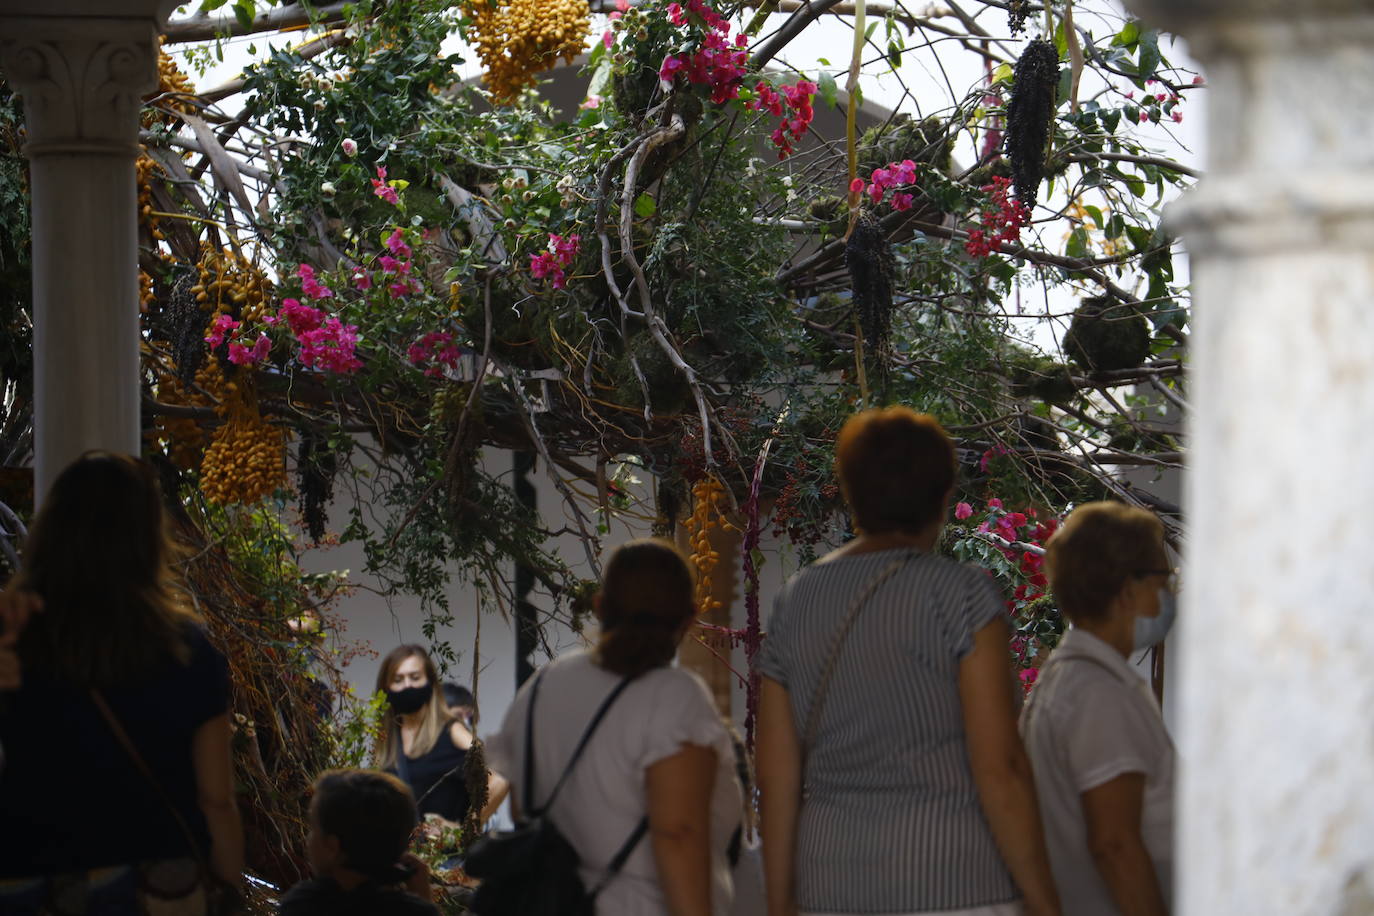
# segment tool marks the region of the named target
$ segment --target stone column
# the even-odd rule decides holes
[[[0,62],[7,80],[23,96],[31,174],[34,312],[35,414],[35,504],[40,503],[56,473],[87,448],[101,448],[137,454],[140,449],[139,408],[139,325],[137,268],[135,163],[140,99],[156,85],[157,28],[152,9],[143,18],[9,17],[16,3],[0,4]]]
[[[1182,626],[1176,912],[1192,915],[1346,916],[1374,912],[1374,567],[1369,538],[1374,489],[1374,95],[1374,5],[1366,0],[1318,0],[1296,5],[1270,0],[1128,0],[1149,21],[1180,33],[1205,67],[1210,88],[1207,178],[1169,214],[1192,256],[1196,306],[1192,340],[1192,458],[1185,499],[1190,519]]]

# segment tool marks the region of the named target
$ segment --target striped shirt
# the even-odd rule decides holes
[[[1004,611],[1004,603],[986,573],[934,555],[920,555],[879,586],[859,614],[839,654],[807,760],[797,840],[796,893],[800,910],[821,913],[890,913],[967,908],[1012,901],[1019,897],[984,817],[969,765],[958,685],[959,662],[973,649],[973,634]],[[784,587],[775,602],[759,667],[763,674],[787,687],[797,732],[801,736],[835,634],[856,595],[903,553],[899,549],[837,557],[802,569]]]

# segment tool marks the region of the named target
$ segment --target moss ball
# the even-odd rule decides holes
[[[1133,368],[1142,365],[1150,354],[1151,338],[1149,324],[1133,305],[1117,303],[1106,297],[1091,297],[1083,301],[1075,313],[1063,342],[1064,352],[1078,365],[1093,371],[1107,371]]]

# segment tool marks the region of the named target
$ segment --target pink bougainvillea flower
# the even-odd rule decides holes
[[[241,323],[226,314],[219,314],[211,326],[210,333],[204,338],[211,348],[217,348],[221,346],[228,335],[240,327]]]
[[[687,24],[687,17],[680,3],[674,2],[667,5],[667,13],[672,24],[678,26],[683,26]]]
[[[597,95],[590,95],[578,106],[583,110],[595,110],[600,108],[601,101],[601,97]]]
[[[1003,503],[1001,499],[995,497],[988,500],[987,504],[989,509],[1003,509]]]
[[[379,257],[378,262],[384,272],[391,274],[401,274],[402,263],[395,258],[388,255],[383,255]]]
[[[397,227],[386,240],[386,246],[392,254],[400,258],[409,258],[412,254],[412,248],[405,242],[405,238],[401,228]]]
[[[969,518],[973,513],[972,507],[966,502],[958,502],[955,508],[954,514],[955,518],[961,520]]]
[[[1149,121],[1150,117],[1149,112],[1144,110],[1140,110],[1138,115],[1138,119],[1139,123],[1145,123]]]
[[[849,185],[849,193],[854,194],[862,192],[865,184],[862,178],[854,178]]]
[[[612,47],[615,42],[615,37],[613,31],[609,29],[603,32],[602,39],[603,46],[608,49]]]
[[[399,197],[395,189],[387,181],[387,169],[382,166],[376,166],[376,173],[377,177],[371,180],[374,190],[374,195],[383,200],[395,206],[400,204]]]
[[[1023,685],[1028,688],[1035,684],[1038,677],[1038,668],[1026,668],[1020,672],[1019,677]]]
[[[896,193],[893,197],[891,203],[894,210],[900,211],[904,211],[912,209],[914,201],[914,195],[907,193]]]
[[[283,299],[282,304],[278,311],[278,318],[287,322],[290,329],[297,337],[304,333],[318,328],[324,319],[324,311],[304,305],[294,298]]]
[[[372,286],[372,280],[369,274],[361,267],[356,267],[353,272],[353,283],[356,289],[363,291],[369,290]]]
[[[627,12],[630,8],[630,4],[629,0],[616,0],[615,5],[617,11],[622,13]]]
[[[1181,111],[1175,108],[1170,115],[1172,120],[1176,123],[1180,123],[1183,119],[1183,115]]]
[[[1205,80],[1203,76],[1199,74],[1194,77],[1191,83],[1196,86],[1200,86],[1205,85]]]
[[[671,55],[665,58],[660,68],[659,74],[660,82],[665,90],[670,89],[677,73],[685,68],[686,64],[681,57]]]
[[[261,333],[252,347],[235,342],[229,344],[228,360],[237,365],[253,365],[266,359],[270,352],[271,342],[266,334]]]

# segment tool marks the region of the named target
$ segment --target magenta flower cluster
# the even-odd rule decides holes
[[[755,87],[755,98],[746,104],[747,109],[765,111],[781,119],[781,124],[771,133],[771,140],[779,152],[778,159],[785,159],[794,152],[794,145],[803,138],[814,116],[813,100],[818,88],[816,83],[803,79],[794,84],[782,87],[780,91],[773,89],[766,81],[759,81]]]
[[[358,335],[356,326],[344,324],[337,316],[327,316],[323,309],[307,305],[294,298],[284,298],[276,315],[263,319],[270,325],[285,324],[296,340],[298,347],[297,355],[304,366],[349,375],[362,367],[363,363],[355,354]],[[300,264],[296,273],[302,284],[303,295],[312,300],[332,299],[334,292],[319,281],[310,265]]]
[[[566,268],[570,266],[578,253],[580,244],[580,235],[574,234],[565,237],[550,233],[549,238],[548,250],[531,256],[529,271],[535,279],[548,279],[555,290],[566,288]]]
[[[916,166],[912,160],[907,159],[900,162],[892,162],[888,166],[874,169],[867,184],[862,178],[855,178],[851,183],[849,189],[852,195],[866,190],[871,201],[875,206],[882,202],[888,191],[901,187],[914,185],[916,181]],[[914,194],[894,191],[891,204],[894,210],[903,211],[912,209],[914,201]]]
[[[240,366],[252,365],[266,359],[270,353],[271,342],[267,335],[260,332],[257,339],[251,345],[244,343],[239,334],[243,324],[226,314],[219,314],[211,325],[210,333],[204,338],[212,349],[217,349],[228,340],[228,358],[230,362]]]
[[[371,179],[374,195],[379,198],[394,206],[400,206],[400,201],[396,190],[387,180],[387,169],[382,166],[376,166],[376,178]]]
[[[417,368],[424,367],[424,373],[427,377],[441,378],[445,375],[444,368],[452,369],[456,368],[460,355],[460,350],[455,342],[453,333],[442,331],[435,331],[426,334],[408,347],[407,356],[410,363]]]
[[[703,0],[688,0],[685,11],[680,3],[670,3],[667,8],[670,21],[679,27],[688,25],[694,16],[704,22],[708,30],[699,48],[689,54],[670,55],[664,59],[659,72],[660,81],[665,91],[670,90],[680,73],[693,85],[710,85],[712,102],[722,104],[738,97],[740,85],[748,66],[748,38],[743,32],[731,38],[731,23]]]

